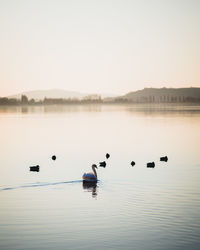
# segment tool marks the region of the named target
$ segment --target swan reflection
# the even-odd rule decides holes
[[[91,192],[92,193],[92,197],[94,198],[97,197],[97,186],[98,188],[97,183],[91,182],[85,182],[83,181],[82,185],[83,183],[83,189],[86,190],[88,191],[86,192]]]

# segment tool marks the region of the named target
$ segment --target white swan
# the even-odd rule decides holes
[[[92,169],[94,173],[90,172],[91,173],[84,173],[82,177],[84,183],[85,182],[97,182],[97,173],[95,168],[97,168],[97,167],[94,163],[92,166]]]

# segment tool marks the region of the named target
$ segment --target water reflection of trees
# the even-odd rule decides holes
[[[60,113],[93,112],[112,112],[116,111],[132,113],[130,114],[134,115],[151,116],[166,115],[164,116],[171,115],[190,115],[192,116],[200,114],[200,105],[183,105],[173,104],[169,105],[159,104],[123,104],[109,105],[89,104],[87,105],[44,105],[32,106],[26,105],[18,106],[6,105],[0,106],[0,113],[11,113],[34,114],[51,114],[55,113],[59,114]]]
[[[157,116],[161,115],[170,116],[187,115],[193,116],[194,115],[199,115],[200,113],[200,106],[198,105],[192,104],[188,105],[174,104],[138,104],[136,105],[124,105],[124,111],[126,111],[130,113],[144,116]]]

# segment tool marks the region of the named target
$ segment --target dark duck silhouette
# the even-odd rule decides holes
[[[160,157],[160,161],[164,161],[167,162],[168,161],[168,157],[166,156],[164,157]]]
[[[106,162],[104,160],[103,162],[99,162],[99,167],[104,167],[105,169],[106,165]]]
[[[35,165],[37,166],[30,166],[30,171],[40,172],[39,171],[39,165]]]
[[[106,158],[107,160],[110,156],[110,154],[106,153]]]
[[[147,167],[150,168],[154,168],[155,167],[155,163],[153,162],[149,162],[148,164],[147,162]]]
[[[56,156],[54,154],[52,157],[52,160],[56,160]]]
[[[131,163],[131,166],[134,166],[135,164],[135,162],[133,160]]]

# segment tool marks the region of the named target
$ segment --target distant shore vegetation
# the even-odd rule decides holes
[[[98,99],[82,99],[82,100],[70,98],[69,99],[55,98],[44,98],[44,100],[42,100],[28,99],[27,96],[23,95],[21,99],[9,98],[5,98],[7,97],[0,98],[0,105],[12,105],[16,106],[27,105],[59,105],[80,104],[123,104],[127,103],[127,104],[131,103],[135,104],[144,103],[199,103],[200,105],[200,97],[199,99],[190,97],[165,97],[165,96],[158,98],[160,99],[155,100],[155,97],[151,96],[147,97],[139,98],[136,100],[131,100],[124,98],[117,98],[110,100],[105,100],[100,98]]]
[[[58,105],[77,104],[83,104],[98,103],[102,103],[102,100],[100,96],[96,96],[86,97],[80,100],[81,99],[75,98],[66,98],[68,99],[62,98],[45,98],[42,100],[35,100],[34,98],[28,99],[29,98],[25,95],[23,95],[22,94],[21,99],[13,98],[8,98],[6,97],[0,98],[0,105]]]
[[[96,94],[86,96],[80,99],[76,98],[50,98],[46,97],[42,100],[32,98],[28,98],[27,96],[22,94],[20,99],[14,98],[0,97],[0,105],[13,105],[17,106],[24,105],[59,105],[80,104],[78,105],[87,104],[131,104],[129,103],[135,104],[150,103],[148,104],[157,103],[161,103],[165,104],[170,103],[193,103],[200,104],[200,88],[193,88],[171,89],[164,88],[160,89],[146,88],[145,89],[129,93],[123,96],[102,98],[100,95]]]

